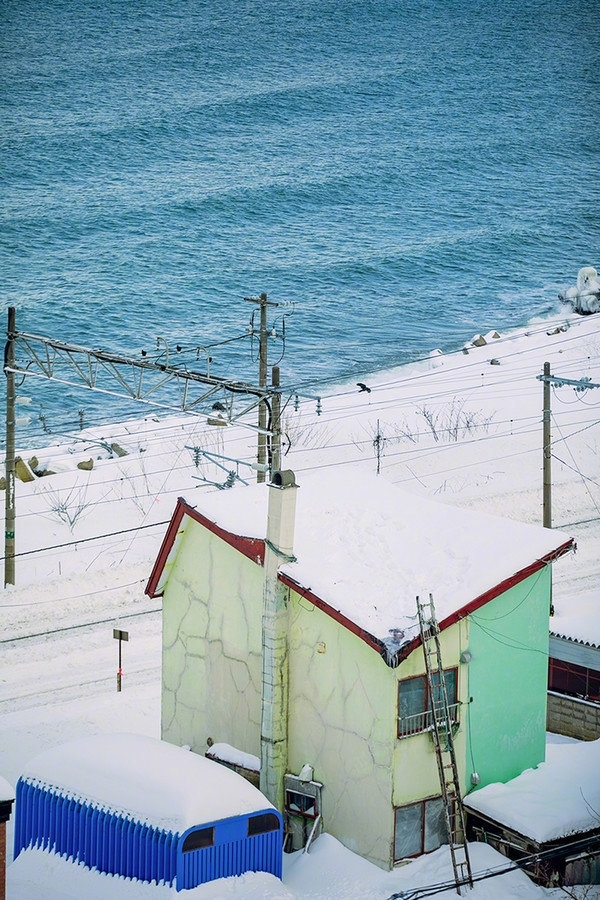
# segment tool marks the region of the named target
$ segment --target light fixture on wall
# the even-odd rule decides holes
[[[469,664],[472,660],[472,654],[470,650],[466,649],[461,653],[460,658],[460,663],[465,664]]]

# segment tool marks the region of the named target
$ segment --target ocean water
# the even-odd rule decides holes
[[[16,306],[18,330],[134,355],[163,353],[165,344],[190,350],[213,343],[211,374],[257,381],[256,344],[246,337],[253,309],[243,298],[268,292],[270,322],[279,336],[269,348],[272,363],[280,360],[283,382],[308,387],[408,362],[436,349],[453,350],[480,331],[507,330],[560,309],[557,293],[575,282],[579,267],[600,264],[600,1],[594,0],[170,0],[3,0],[0,4],[0,264],[3,307]],[[131,409],[96,394],[30,379],[18,390],[33,393],[32,421],[21,429],[21,441],[40,432],[39,411],[66,430],[84,407],[88,423],[124,416]]]

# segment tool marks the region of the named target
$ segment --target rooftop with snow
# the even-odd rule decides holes
[[[284,562],[280,570],[302,588],[307,589],[380,641],[389,641],[391,633],[401,646],[413,639],[418,632],[416,597],[427,598],[432,593],[439,622],[443,621],[514,578],[518,581],[566,551],[573,545],[569,534],[509,520],[481,512],[457,508],[408,492],[371,473],[346,469],[302,474],[297,488],[279,488],[257,485],[201,496],[195,510],[231,534],[262,539],[266,533],[268,490],[297,490],[294,562]]]
[[[494,783],[470,794],[463,800],[466,806],[540,844],[577,834],[600,829],[600,740],[586,742],[560,742],[547,744],[547,758],[534,769],[528,769],[506,784]]]
[[[118,814],[129,815],[163,830],[180,833],[193,826],[270,808],[268,800],[250,783],[229,769],[190,751],[145,735],[121,733],[88,736],[48,750],[24,765],[22,778],[51,790]]]

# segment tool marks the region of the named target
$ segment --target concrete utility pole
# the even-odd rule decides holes
[[[8,311],[8,319],[7,340],[5,354],[4,369],[7,381],[6,410],[5,503],[5,547],[4,586],[15,583],[15,430],[15,376],[11,370],[14,366],[15,359],[14,342],[16,312],[14,307],[10,307]]]
[[[267,293],[261,293],[258,298],[243,298],[248,302],[252,302],[258,304],[260,308],[259,353],[259,388],[266,390],[267,384],[268,362],[267,306],[278,307],[277,303],[267,300]],[[257,471],[257,482],[265,482],[265,471],[264,467],[267,461],[267,417],[268,409],[264,400],[259,403],[258,416],[258,439],[257,462],[259,467]]]
[[[281,396],[279,391],[280,383],[280,370],[278,366],[273,366],[272,371],[272,386],[273,390],[271,396],[271,415],[272,419],[271,428],[271,479],[273,474],[281,469]]]
[[[572,386],[576,392],[584,392],[589,389],[600,388],[600,384],[593,383],[589,377],[578,379],[571,379],[550,375],[550,363],[545,362],[543,374],[535,377],[543,383],[543,526],[552,528],[551,487],[551,398],[550,389],[552,384],[556,387]]]
[[[551,487],[552,489],[551,474],[551,430],[550,426],[551,418],[550,369],[550,363],[545,361],[544,366],[543,391],[543,527],[552,528]]]

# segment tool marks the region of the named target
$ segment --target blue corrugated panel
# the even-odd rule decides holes
[[[158,829],[128,817],[118,815],[93,805],[53,791],[48,788],[19,779],[16,789],[16,807],[14,857],[28,847],[48,849],[103,872],[137,879],[142,881],[172,884],[176,878],[177,890],[188,889],[215,879],[242,874],[247,871],[264,871],[281,878],[283,826],[281,816],[272,809],[206,824],[202,823],[180,835]],[[190,848],[183,852],[184,843],[191,835]]]
[[[282,868],[283,823],[280,814],[271,809],[251,814],[206,824],[188,830],[179,838],[176,886],[177,891],[194,888],[199,885],[216,879],[240,875],[248,871],[264,871],[281,878]],[[266,815],[276,817],[278,828],[261,833],[249,834],[249,820]],[[197,832],[206,831],[214,829],[213,845],[184,851],[184,843]]]
[[[104,810],[89,803],[76,800],[20,778],[16,787],[16,806],[14,842],[14,859],[24,849],[31,847],[50,850],[103,872],[135,878],[142,881],[172,884],[176,873],[177,845],[179,836]]]

